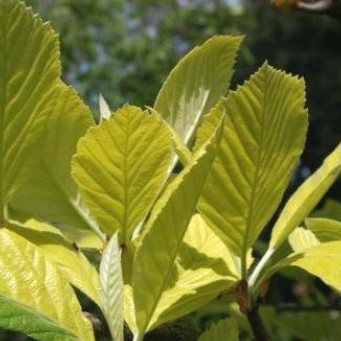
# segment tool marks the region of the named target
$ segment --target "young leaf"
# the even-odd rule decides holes
[[[89,208],[99,223],[102,230],[109,235],[119,230],[119,241],[127,245],[133,232],[144,219],[165,181],[171,157],[171,147],[170,134],[166,126],[158,115],[133,106],[124,106],[111,119],[102,121],[100,125],[91,129],[79,142],[76,153],[72,161],[72,174]]]
[[[154,207],[146,226],[144,235],[136,252],[133,267],[132,282],[136,313],[136,322],[140,336],[150,329],[152,320],[163,293],[168,289],[168,285],[172,282],[172,274],[174,270],[176,258],[178,254],[190,220],[194,212],[197,201],[215,155],[220,138],[220,130],[218,134],[214,134],[211,138],[193,157],[181,173],[169,185]]]
[[[294,252],[301,253],[314,246],[320,244],[320,242],[312,232],[306,229],[299,227],[298,226],[289,236],[289,243],[292,248]]]
[[[221,320],[210,327],[210,329],[204,332],[201,336],[198,341],[220,341],[224,340],[229,341],[238,341],[239,339],[239,335],[237,322],[233,319],[232,318],[228,318],[228,319]]]
[[[0,325],[3,327],[29,333],[33,337],[45,341],[49,336],[49,340],[63,340],[65,334],[65,340],[78,340],[87,341],[94,340],[91,324],[82,314],[81,308],[73,291],[69,284],[60,274],[53,263],[46,258],[35,245],[29,242],[22,237],[4,228],[0,232],[0,246],[3,251],[0,261],[1,272],[0,283],[0,314],[1,312]],[[7,316],[11,316],[10,321],[4,314],[5,307],[10,309]],[[33,324],[28,326],[24,316],[28,318]],[[43,338],[45,332],[47,337]]]
[[[327,284],[341,292],[341,241],[334,241],[332,242],[322,243],[306,250],[301,254],[295,254],[283,261],[285,265],[297,266],[310,273],[318,277]]]
[[[276,249],[288,236],[306,217],[317,204],[339,175],[341,171],[341,144],[339,144],[337,148],[326,158],[321,167],[302,184],[289,200],[282,211],[273,229],[270,242],[270,249]]]
[[[121,262],[121,249],[118,242],[118,236],[117,231],[111,238],[105,250],[101,261],[100,268],[101,292],[102,311],[107,321],[113,341],[123,341],[124,311],[123,303],[124,293]]]
[[[211,230],[200,215],[196,214],[192,218],[187,230],[175,261],[175,268],[167,284],[167,289],[162,295],[156,309],[150,324],[150,328],[155,328],[160,325],[167,322],[172,321],[193,311],[206,304],[218,296],[221,292],[225,291],[239,279],[235,264],[234,258],[224,244]]]
[[[75,149],[76,142],[93,123],[90,113],[74,91],[66,86],[60,79],[59,49],[57,36],[48,23],[44,23],[19,1],[13,0],[0,0],[0,63],[1,67],[0,82],[0,116],[2,123],[2,129],[0,141],[2,153],[0,163],[1,177],[0,217],[3,216],[4,207],[8,205],[50,222],[86,228],[90,226],[95,229],[95,225],[86,214],[86,210],[77,202],[77,190],[71,179],[70,172],[70,159]]]
[[[111,115],[111,111],[109,107],[109,106],[106,101],[102,95],[103,94],[100,94],[99,99],[100,116],[101,122],[104,119],[110,119]]]
[[[89,262],[82,252],[76,250],[70,243],[66,241],[63,235],[55,228],[49,225],[31,219],[21,226],[11,225],[8,229],[20,235],[37,246],[42,253],[51,261],[57,265],[64,278],[94,301],[100,307],[99,290],[99,277],[97,272],[95,269]]]
[[[341,222],[335,220],[323,218],[308,218],[305,220],[305,224],[309,230],[311,230],[317,237],[321,242],[325,242],[341,240]]]
[[[201,46],[195,48],[180,61],[170,74],[160,91],[155,102],[154,107],[165,119],[173,128],[185,145],[191,140],[202,115],[207,113],[214,106],[221,96],[226,94],[229,87],[229,83],[233,73],[233,68],[237,51],[242,40],[242,37],[222,36],[216,36],[206,42]]]
[[[254,76],[235,92],[231,92],[226,100],[219,106],[219,110],[224,110],[226,114],[222,141],[198,205],[198,209],[207,222],[229,247],[234,253],[242,258],[242,268],[245,276],[246,268],[246,257],[247,253],[278,206],[289,181],[292,172],[303,149],[307,125],[307,115],[304,108],[305,98],[304,84],[303,80],[288,75],[265,64],[259,70]]]

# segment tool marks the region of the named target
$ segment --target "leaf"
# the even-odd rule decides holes
[[[335,220],[323,218],[308,218],[305,220],[305,224],[309,230],[311,230],[317,237],[321,242],[327,242],[332,241],[341,240],[341,222]]]
[[[37,246],[42,253],[51,261],[55,263],[58,267],[60,272],[66,280],[80,290],[90,298],[100,307],[99,288],[99,277],[97,272],[95,269],[89,262],[82,252],[76,250],[71,244],[67,242],[62,234],[55,228],[32,219],[25,222],[23,225],[19,226],[12,225],[9,229]]]
[[[39,251],[37,247],[20,236],[3,228],[0,232],[0,246],[3,251],[0,261],[1,274],[0,281],[0,311],[1,315],[0,323],[2,327],[23,332],[40,340],[82,340],[86,341],[94,340],[91,324],[82,314],[81,308],[72,289],[49,260]],[[8,307],[7,316],[5,313]]]
[[[0,114],[1,124],[0,143],[1,147],[0,170],[1,174],[0,189],[0,220],[4,221],[5,214],[4,210],[10,199],[11,193],[16,187],[24,166],[28,159],[26,153],[36,141],[40,130],[44,125],[44,114],[39,108],[39,104],[49,100],[51,93],[50,79],[56,78],[60,70],[60,63],[50,63],[57,55],[57,45],[54,40],[55,36],[40,20],[34,19],[21,2],[10,0],[0,0],[0,63],[1,67],[0,76]],[[34,53],[28,49],[35,49],[40,48],[40,54]],[[33,32],[33,27],[36,23],[37,26]]]
[[[197,150],[206,142],[221,123],[222,117],[225,115],[224,100],[222,97],[215,106],[210,110],[208,114],[204,115],[201,126],[198,128],[196,136],[195,144],[193,148],[194,153]]]
[[[202,46],[194,48],[191,52],[184,57],[172,71],[163,85],[158,95],[154,105],[155,110],[160,113],[165,120],[171,125],[185,145],[190,142],[203,114],[206,114],[214,106],[221,96],[226,94],[229,87],[230,80],[232,76],[235,57],[243,37],[221,36],[216,36],[205,42]]]
[[[195,207],[203,185],[215,156],[216,150],[220,137],[220,130],[196,153],[181,173],[171,182],[157,202],[145,227],[144,235],[138,247],[134,261],[132,278],[134,299],[136,312],[136,322],[140,335],[151,329],[151,322],[163,293],[167,290],[167,286],[175,269],[175,260],[178,254],[190,220],[195,211]]]
[[[226,291],[239,279],[234,258],[226,247],[221,241],[210,229],[200,215],[196,214],[192,218],[179,250],[175,263],[175,268],[172,276],[167,284],[167,289],[162,295],[149,325],[154,328],[162,324],[176,319],[198,309],[214,299],[221,293]]]
[[[333,219],[340,221],[341,221],[341,202],[331,199],[327,199],[325,202],[324,206],[320,209],[316,210],[313,211],[312,217],[317,217]]]
[[[77,141],[93,123],[89,110],[81,101],[75,92],[60,80],[59,46],[57,36],[55,32],[20,1],[12,0],[0,0],[0,116],[2,124],[0,141],[2,153],[0,167],[2,176],[1,180],[0,215],[3,216],[4,208],[9,205],[17,210],[23,211],[50,223],[97,229],[86,214],[86,210],[78,201],[77,190],[71,179],[70,172],[70,159]]]
[[[294,252],[303,252],[312,247],[321,243],[320,242],[316,237],[315,234],[308,230],[300,227],[297,227],[289,236],[289,243],[292,248]]]
[[[326,158],[321,167],[302,184],[291,197],[282,211],[273,229],[270,242],[270,249],[276,249],[288,236],[307,216],[317,204],[339,175],[341,171],[341,144],[339,144],[337,148]]]
[[[123,341],[124,309],[123,304],[124,292],[121,263],[121,250],[118,241],[118,235],[116,232],[111,238],[104,252],[100,266],[101,294],[102,310],[108,324],[112,338],[116,341]]]
[[[226,318],[228,319],[221,320],[216,323],[212,326],[211,326],[209,330],[205,331],[201,336],[198,341],[220,341],[224,340],[229,341],[238,341],[239,339],[239,335],[237,322],[232,318]]]
[[[168,169],[171,159],[171,144],[169,131],[164,123],[157,115],[133,106],[124,106],[111,119],[102,121],[100,125],[92,128],[79,142],[76,153],[72,161],[72,174],[89,208],[99,223],[102,230],[109,235],[118,230],[120,243],[128,244],[133,232],[144,220],[166,180]]]
[[[75,335],[67,331],[61,327],[55,322],[51,320],[34,309],[25,305],[1,296],[0,294],[0,326],[5,329],[8,329],[24,333],[25,334],[36,340],[49,341],[79,341],[79,338]]]
[[[301,312],[298,314],[287,313],[276,316],[275,322],[281,330],[287,330],[290,336],[299,338],[300,340],[311,341],[328,341],[339,340],[341,337],[341,329],[340,327],[341,319],[339,315],[332,312],[333,311],[327,312],[312,311],[308,312]]]
[[[306,250],[301,254],[294,254],[283,262],[284,265],[296,266],[318,277],[327,284],[341,292],[341,241],[334,241],[332,242],[322,243]]]
[[[293,77],[264,64],[243,86],[232,92],[219,108],[223,109],[226,114],[222,140],[215,160],[199,201],[198,208],[203,217],[209,225],[234,253],[242,258],[242,269],[245,277],[247,253],[258,237],[260,233],[277,208],[290,179],[290,176],[303,149],[307,125],[307,115],[304,109],[305,95],[303,80]]]
[[[111,111],[109,107],[109,106],[106,101],[102,95],[103,94],[100,94],[99,99],[100,117],[101,122],[104,119],[110,119],[111,115]]]

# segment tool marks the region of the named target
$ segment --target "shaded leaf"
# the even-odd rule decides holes
[[[309,230],[311,230],[317,237],[321,242],[327,242],[332,241],[341,240],[341,222],[335,220],[323,218],[308,218],[305,220],[305,224]]]
[[[220,341],[224,340],[229,341],[238,341],[239,339],[238,323],[232,318],[228,318],[228,319],[221,320],[216,323],[210,327],[210,329],[204,332],[201,336],[198,341]]]

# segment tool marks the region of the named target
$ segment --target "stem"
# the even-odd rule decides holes
[[[144,336],[139,334],[135,334],[137,335],[134,335],[133,340],[134,341],[143,341]]]
[[[246,313],[247,318],[252,329],[255,341],[271,341],[271,339],[265,328],[265,327],[261,318],[258,311],[258,305],[256,304],[249,310]]]
[[[249,285],[250,288],[254,286],[256,281],[258,278],[260,273],[266,264],[273,254],[275,250],[273,249],[268,249],[259,262],[252,273],[248,281]]]

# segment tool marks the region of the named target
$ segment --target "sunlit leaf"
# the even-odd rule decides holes
[[[0,246],[3,251],[0,260],[1,275],[0,280],[0,325],[5,328],[20,331],[42,341],[49,340],[78,340],[87,341],[94,340],[91,324],[82,314],[81,308],[73,291],[69,284],[60,274],[54,264],[50,262],[36,246],[15,233],[3,228],[0,232]]]
[[[166,322],[172,321],[193,311],[206,304],[215,298],[221,293],[228,290],[229,287],[239,279],[234,258],[225,245],[210,229],[200,215],[196,214],[191,220],[175,261],[175,269],[172,273],[172,277],[168,279],[167,288],[162,295],[156,309],[150,324],[153,328]]]
[[[190,142],[203,114],[206,114],[214,106],[221,96],[226,94],[228,90],[231,77],[232,77],[236,54],[242,39],[241,37],[223,36],[217,36],[205,42],[202,46],[195,48],[180,61],[170,74],[160,91],[155,102],[154,107],[166,120],[173,128],[185,145]]]
[[[111,238],[105,250],[100,266],[101,292],[102,310],[107,321],[113,341],[124,341],[123,334],[124,315],[123,305],[124,293],[122,273],[121,262],[121,249],[118,242],[118,236],[116,232]]]
[[[320,242],[315,235],[315,234],[308,230],[301,227],[297,227],[289,236],[289,243],[293,250],[293,251],[298,252],[303,252],[308,249],[316,245],[320,244]]]
[[[78,198],[77,190],[71,179],[70,172],[70,159],[77,141],[93,123],[89,110],[81,101],[75,92],[60,80],[59,48],[57,36],[48,23],[44,23],[19,1],[11,0],[0,0],[0,63],[1,67],[0,78],[0,115],[2,123],[1,141],[2,153],[0,166],[2,175],[1,182],[0,212],[2,216],[4,208],[8,205],[57,225],[71,225],[76,227],[96,229],[96,224],[90,219]]]
[[[133,232],[143,221],[165,182],[171,158],[171,147],[170,134],[166,126],[157,114],[142,110],[133,106],[124,106],[111,119],[102,121],[100,125],[92,128],[79,142],[72,164],[72,173],[86,202],[92,213],[96,218],[104,232],[110,235],[115,231],[119,231],[119,241],[127,244]]]
[[[303,149],[307,125],[307,115],[304,108],[305,98],[304,84],[303,80],[293,77],[264,64],[254,76],[236,91],[230,93],[227,99],[223,101],[218,110],[224,110],[226,115],[222,140],[215,160],[198,205],[199,211],[208,223],[237,256],[242,257],[242,270],[246,271],[246,258],[250,248],[278,206],[290,179],[291,174]]]
[[[335,220],[323,218],[308,218],[305,220],[305,224],[309,230],[311,230],[317,237],[321,242],[325,242],[341,240],[341,222]]]
[[[283,261],[283,265],[288,266],[296,266],[318,277],[327,284],[341,292],[341,241],[334,241],[332,242],[322,243],[306,250],[301,254],[295,254]]]
[[[76,250],[74,246],[65,240],[64,236],[55,228],[46,224],[31,219],[31,220],[26,221],[24,225],[18,226],[12,225],[9,229],[15,232],[36,245],[40,250],[48,259],[57,264],[61,274],[65,277],[66,280],[79,289],[90,298],[98,305],[100,305],[99,292],[99,277],[97,272],[95,269],[89,262],[82,252]]]
[[[285,206],[273,229],[269,248],[276,249],[288,236],[307,216],[317,204],[339,175],[341,171],[341,143],[327,158],[326,158],[321,167],[306,180],[291,197]]]
[[[197,201],[215,155],[220,136],[220,130],[218,134],[214,134],[208,142],[200,149],[196,153],[181,173],[168,186],[156,204],[146,225],[144,235],[137,250],[133,266],[133,290],[136,313],[136,324],[141,335],[151,328],[151,322],[163,294],[173,281],[172,276],[175,270],[175,261],[179,252],[191,218],[194,213]]]

